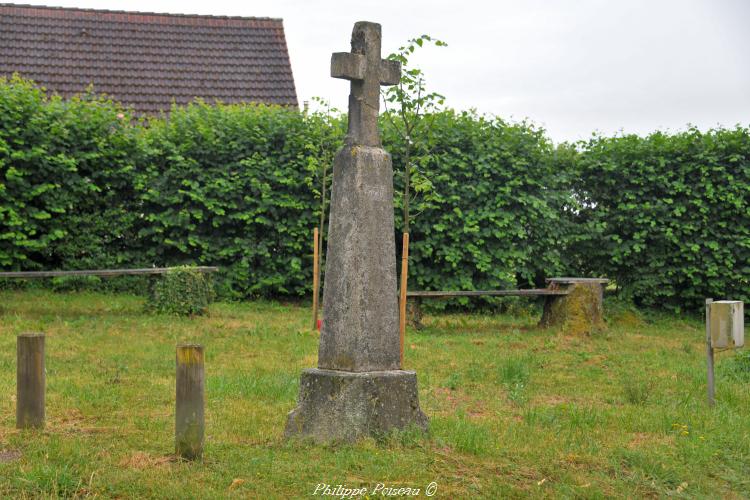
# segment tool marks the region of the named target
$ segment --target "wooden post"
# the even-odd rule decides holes
[[[406,325],[406,295],[407,291],[408,271],[409,236],[409,233],[403,233],[401,274],[400,287],[400,312],[399,316],[400,322],[399,326],[400,340],[400,365],[403,370],[404,364],[404,349]]]
[[[26,333],[17,336],[17,392],[16,425],[18,429],[36,428],[41,430],[45,426],[45,336],[41,333]]]
[[[175,430],[176,456],[189,460],[201,459],[203,451],[205,422],[204,421],[204,353],[203,346],[194,344],[183,344],[176,347],[176,415]]]
[[[709,406],[714,406],[715,402],[715,392],[714,369],[714,352],[711,341],[710,322],[710,308],[713,301],[711,298],[706,299],[706,342],[707,364],[707,394]]]
[[[312,327],[314,331],[317,327],[318,315],[319,306],[318,308],[319,298],[319,281],[320,277],[319,266],[319,229],[315,227],[313,236],[314,240],[313,265],[313,320]]]

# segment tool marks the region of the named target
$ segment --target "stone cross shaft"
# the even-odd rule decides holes
[[[351,89],[349,99],[349,118],[347,142],[352,145],[381,146],[377,122],[379,107],[380,85],[395,85],[399,83],[402,65],[396,61],[381,59],[381,27],[378,23],[364,22],[357,22],[354,27],[351,42],[352,52],[333,53],[331,61],[331,77],[351,80]]]

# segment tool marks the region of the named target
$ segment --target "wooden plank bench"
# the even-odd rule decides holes
[[[491,296],[552,296],[567,295],[569,292],[563,289],[558,289],[546,288],[544,289],[529,289],[507,290],[468,291],[407,291],[407,297],[422,298],[443,298],[466,297]]]
[[[603,325],[603,289],[610,280],[602,278],[582,278],[561,277],[547,279],[547,288],[535,289],[468,291],[407,291],[407,313],[411,323],[417,328],[421,328],[421,300],[426,299],[444,299],[460,297],[499,296],[545,296],[544,312],[539,325],[546,327],[559,326],[564,330],[573,326],[577,329],[575,333],[587,334]]]
[[[164,274],[169,271],[175,269],[175,267],[166,267],[162,268],[113,269],[95,270],[50,271],[22,271],[0,272],[0,278],[37,279],[41,278],[62,277],[87,276],[112,277],[130,275],[155,275]],[[220,268],[212,266],[197,266],[199,267],[190,268],[203,273],[217,272]]]

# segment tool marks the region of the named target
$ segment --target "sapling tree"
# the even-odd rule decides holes
[[[412,161],[414,150],[425,151],[432,119],[425,119],[426,115],[434,118],[434,114],[444,102],[444,96],[436,92],[429,92],[426,87],[426,79],[421,69],[410,66],[410,59],[418,47],[423,47],[426,43],[441,47],[448,44],[428,35],[424,35],[409,40],[394,53],[389,55],[389,59],[400,62],[402,69],[401,77],[398,85],[388,87],[382,91],[386,111],[385,116],[391,123],[395,131],[401,138],[405,146],[403,170],[404,180],[404,189],[402,199],[403,221],[403,245],[399,300],[401,363],[403,367],[404,343],[406,324],[406,291],[407,287],[410,221],[410,204],[412,175],[418,173]],[[415,193],[431,191],[431,184],[426,177],[421,177],[414,187]]]
[[[319,231],[317,246],[319,261],[313,283],[314,287],[313,293],[314,299],[313,324],[317,324],[318,313],[316,300],[319,295],[319,289],[321,270],[324,259],[323,248],[325,221],[327,210],[327,188],[329,183],[328,166],[333,162],[334,154],[340,146],[341,138],[339,134],[328,134],[316,143],[308,143],[305,148],[314,153],[308,157],[308,162],[312,165],[312,170],[318,173],[320,190],[316,193],[316,188],[312,191],[320,196],[320,210],[318,227]],[[305,105],[305,119],[318,124],[325,123],[329,129],[334,125],[341,125],[340,110],[331,107],[329,102],[319,97],[312,97],[317,107],[310,115]]]
[[[411,66],[410,59],[417,49],[429,43],[441,48],[448,45],[444,42],[425,34],[411,39],[396,52],[389,55],[388,59],[399,61],[403,67],[399,85],[386,87],[382,91],[386,109],[385,116],[391,123],[405,144],[403,171],[404,180],[403,203],[403,232],[409,233],[410,211],[410,200],[412,188],[416,193],[429,191],[431,184],[426,177],[418,177],[416,183],[412,183],[413,177],[419,176],[414,156],[415,152],[426,150],[426,139],[429,133],[432,121],[430,114],[436,112],[444,103],[445,97],[441,94],[427,90],[425,75],[421,69]]]
[[[310,160],[319,163],[316,169],[320,175],[319,180],[320,192],[319,190],[320,202],[319,229],[320,238],[319,241],[319,254],[323,259],[323,240],[327,202],[328,168],[329,164],[332,164],[334,156],[340,141],[334,134],[326,143],[317,145],[317,153],[316,157]],[[336,119],[335,117],[340,116],[340,112],[337,108],[331,107],[329,102],[319,97],[313,97],[312,100],[317,104],[317,108],[311,113],[311,118],[331,125]]]

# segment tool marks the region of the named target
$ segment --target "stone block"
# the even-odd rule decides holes
[[[588,335],[605,327],[603,316],[603,284],[595,281],[572,281],[563,286],[569,291],[568,295],[556,296],[550,296],[546,298],[540,326],[547,328],[558,328],[567,335]]]
[[[294,437],[309,438],[318,442],[353,442],[364,437],[380,437],[392,431],[416,428],[423,431],[427,431],[428,421],[419,406],[416,374],[412,371],[397,370],[353,373],[332,370],[308,369],[302,372],[298,405],[289,415],[285,431],[286,438]]]

